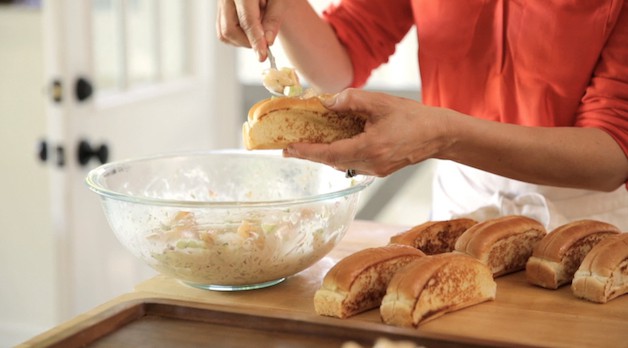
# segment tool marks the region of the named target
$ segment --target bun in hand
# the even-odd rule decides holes
[[[318,97],[314,97],[302,99],[297,97],[279,97],[262,100],[251,107],[248,114],[248,119],[243,125],[242,131],[245,147],[250,150],[259,149],[282,149],[293,143],[303,142],[310,143],[330,143],[338,140],[352,137],[364,131],[365,118],[359,114],[347,112],[336,112],[325,108]]]

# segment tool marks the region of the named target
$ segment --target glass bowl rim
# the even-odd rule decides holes
[[[89,171],[85,179],[88,188],[103,198],[109,198],[114,200],[146,205],[179,207],[198,208],[226,208],[273,207],[290,206],[334,199],[353,194],[361,191],[373,183],[375,177],[364,175],[358,175],[350,179],[354,183],[346,188],[330,192],[293,199],[256,201],[199,201],[138,197],[118,192],[104,187],[101,182],[103,177],[108,173],[119,167],[135,163],[181,157],[228,154],[232,155],[263,156],[278,158],[275,150],[258,150],[254,152],[239,149],[223,150],[187,151],[160,154],[126,159],[103,164]],[[324,164],[312,162],[316,165],[325,166]]]

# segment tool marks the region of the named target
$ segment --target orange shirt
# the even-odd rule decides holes
[[[422,99],[425,104],[450,108],[479,118],[528,126],[563,126],[598,127],[608,132],[628,155],[628,0],[472,0],[450,1],[426,0],[344,0],[338,5],[329,7],[323,16],[332,26],[350,54],[354,69],[354,88],[364,85],[372,70],[388,60],[398,43],[414,24],[417,28],[419,47],[418,57],[422,84]]]

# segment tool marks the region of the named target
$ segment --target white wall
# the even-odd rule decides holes
[[[46,167],[38,162],[35,155],[37,141],[45,134],[44,97],[41,14],[39,10],[0,6],[0,205],[0,347],[8,347],[38,333],[54,324],[54,287],[48,285],[53,283],[53,260],[51,224],[48,196],[48,177]]]

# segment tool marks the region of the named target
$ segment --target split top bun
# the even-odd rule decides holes
[[[312,143],[330,143],[338,140],[352,137],[364,131],[365,118],[359,114],[347,112],[336,112],[328,109],[323,105],[318,97],[314,97],[302,99],[297,97],[280,97],[261,100],[250,108],[248,115],[248,120],[243,125],[242,131],[245,147],[250,150],[259,149],[284,149],[288,144],[301,142]]]

